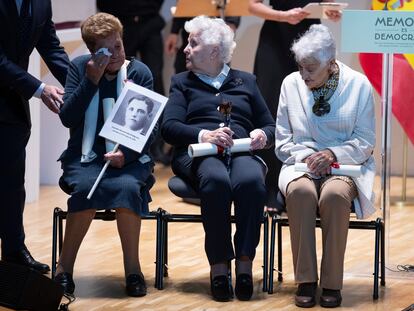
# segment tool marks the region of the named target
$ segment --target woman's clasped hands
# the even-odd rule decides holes
[[[307,165],[311,173],[315,174],[317,176],[325,176],[331,173],[331,164],[336,161],[335,160],[335,156],[330,150],[326,149],[314,153],[307,157],[304,162],[308,164]]]
[[[211,143],[221,147],[225,148],[233,146],[233,142],[232,135],[235,133],[228,127],[220,127],[215,130],[209,131],[205,131],[201,137],[201,141],[205,143]]]

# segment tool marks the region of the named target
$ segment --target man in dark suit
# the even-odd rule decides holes
[[[24,242],[23,214],[25,199],[24,177],[25,171],[25,148],[30,136],[31,120],[28,100],[33,96],[40,98],[49,109],[55,113],[59,112],[63,92],[60,88],[50,85],[46,85],[27,72],[29,57],[35,47],[55,77],[64,85],[69,61],[56,35],[54,25],[51,19],[52,15],[50,0],[1,0],[0,5],[0,139],[2,146],[0,154],[0,231],[2,260],[24,265],[35,269],[40,272],[45,273],[49,271],[49,267],[33,259]]]

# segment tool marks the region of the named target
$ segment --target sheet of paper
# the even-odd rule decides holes
[[[142,151],[166,104],[168,98],[131,82],[127,82],[124,87],[106,121],[99,135],[129,148],[138,152]],[[145,113],[137,113],[142,110]]]
[[[333,10],[339,11],[347,7],[349,3],[336,3],[332,2],[315,3],[313,2],[308,4],[302,9],[311,14],[306,18],[316,18],[320,19],[323,18],[328,18],[326,14],[326,11]]]

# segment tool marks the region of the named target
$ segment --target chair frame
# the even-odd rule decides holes
[[[159,289],[163,289],[163,278],[168,276],[168,223],[180,222],[183,223],[202,223],[202,218],[201,214],[172,214],[162,209],[161,214],[162,222],[160,230],[160,235],[162,238],[163,247],[159,250],[157,246],[157,251],[161,250],[158,258],[161,264],[158,265],[159,270],[156,274],[159,278],[157,282]],[[268,292],[268,275],[269,267],[268,263],[269,249],[269,241],[268,237],[269,233],[269,219],[267,212],[264,212],[263,217],[263,229],[264,233],[263,242],[263,292]],[[185,197],[173,191],[169,183],[169,188],[175,195],[181,198],[186,202],[192,204],[196,204],[199,202],[199,198],[194,190]],[[231,223],[235,223],[235,216],[231,215]],[[170,181],[174,178],[182,179],[174,175],[170,180]]]
[[[51,269],[52,279],[54,278],[58,260],[58,254],[61,254],[63,242],[63,220],[66,220],[68,212],[56,207],[53,212],[52,252],[52,262]],[[162,261],[159,260],[159,256],[163,253],[162,249],[164,244],[163,237],[161,234],[162,224],[162,209],[158,207],[157,211],[152,211],[145,215],[141,216],[141,219],[156,220],[156,241],[155,282],[154,287],[158,289],[162,289],[162,282],[159,284],[160,277],[157,273],[162,270]],[[116,214],[114,210],[105,210],[103,211],[97,211],[93,219],[99,219],[105,221],[111,221],[116,219]]]
[[[349,229],[375,230],[374,268],[373,300],[377,300],[379,295],[378,296],[379,278],[381,286],[385,286],[385,243],[384,222],[380,217],[375,220],[350,220],[349,225]],[[271,228],[270,251],[270,259],[269,266],[270,264],[269,279],[269,288],[268,293],[273,294],[273,281],[275,246],[275,230],[277,224],[277,238],[278,260],[278,281],[283,282],[282,269],[282,227],[286,227],[289,226],[288,218],[277,214],[271,215]],[[316,227],[320,227],[321,225],[319,217],[316,221]]]

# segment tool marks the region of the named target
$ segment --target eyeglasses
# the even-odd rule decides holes
[[[329,102],[325,101],[325,97],[321,96],[315,102],[312,108],[313,113],[317,116],[322,116],[329,113],[331,108]]]

